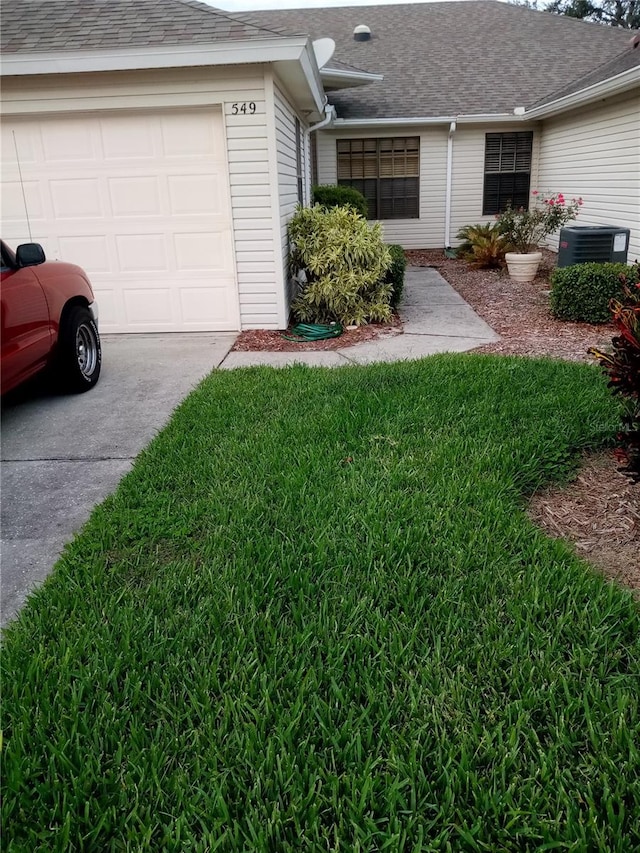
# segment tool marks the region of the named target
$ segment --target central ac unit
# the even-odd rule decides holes
[[[557,266],[564,267],[576,264],[591,262],[617,262],[626,263],[630,234],[630,229],[606,226],[568,226],[561,229],[560,233]]]

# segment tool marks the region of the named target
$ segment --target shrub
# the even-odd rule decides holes
[[[306,280],[292,306],[293,315],[298,321],[316,323],[340,322],[344,325],[360,325],[369,321],[382,322],[389,320],[391,313],[390,302],[392,287],[386,280],[386,274],[391,264],[391,254],[382,239],[381,225],[377,223],[372,226],[351,207],[339,206],[327,209],[319,205],[308,208],[299,208],[289,224],[288,230],[291,246],[290,263],[293,272],[303,270]]]
[[[635,283],[638,279],[637,266],[635,270],[622,263],[584,263],[554,270],[551,275],[551,288],[550,305],[552,314],[561,320],[603,323],[610,321],[611,317],[609,307],[611,299],[621,298],[623,294],[621,276],[632,276],[631,282]]]
[[[504,265],[505,247],[504,239],[497,224],[484,224],[468,225],[459,230],[456,238],[462,241],[456,252],[457,257],[468,262],[470,266],[477,268],[497,268]]]
[[[623,430],[617,435],[627,464],[622,470],[629,474],[635,482],[640,482],[640,289],[638,267],[637,265],[632,270],[621,276],[622,298],[611,300],[610,307],[613,322],[619,332],[612,340],[612,353],[605,353],[593,348],[589,350],[598,360],[609,378],[608,386],[616,393],[622,395],[625,399],[623,418]]]
[[[582,198],[572,200],[568,203],[562,193],[550,195],[540,195],[536,190],[531,194],[536,197],[534,202],[529,208],[514,208],[510,205],[496,216],[498,227],[505,239],[509,252],[524,253],[535,252],[541,242],[545,237],[558,231],[561,227],[577,217],[579,210],[583,203]]]
[[[358,190],[346,186],[321,185],[313,187],[312,194],[313,204],[319,204],[325,208],[329,209],[336,206],[352,205],[363,217],[367,218],[368,212],[368,204],[366,199]]]
[[[404,286],[404,280],[407,263],[404,249],[399,245],[393,244],[388,246],[391,258],[391,264],[385,276],[385,283],[391,285],[391,292],[390,303],[392,308],[396,308],[400,301]]]

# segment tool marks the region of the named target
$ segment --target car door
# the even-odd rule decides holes
[[[0,285],[1,312],[1,371],[2,393],[6,392],[44,366],[50,353],[52,337],[48,307],[44,292],[34,271],[30,267],[18,268],[12,253],[2,243],[1,250]]]

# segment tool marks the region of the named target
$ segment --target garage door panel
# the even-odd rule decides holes
[[[214,326],[221,324],[225,316],[232,308],[228,301],[229,290],[222,281],[217,293],[206,288],[184,288],[180,290],[181,309],[185,324],[194,328],[199,327],[203,321]]]
[[[2,183],[2,208],[3,239],[9,240],[9,230],[18,237],[27,239],[28,235],[27,219],[25,209],[29,214],[29,220],[33,225],[46,219],[46,205],[40,185],[33,181],[27,181],[21,186],[18,180],[9,180]],[[6,226],[10,226],[8,232]]]
[[[171,325],[174,312],[172,301],[172,293],[170,288],[159,288],[155,285],[147,288],[139,288],[129,287],[123,292],[124,308],[128,326],[144,328],[163,325],[167,327]]]
[[[36,148],[40,146],[39,133],[27,132],[21,132],[20,128],[3,121],[0,125],[0,142],[1,146],[0,155],[2,159],[3,172],[8,168],[17,172],[16,161],[16,147],[18,150],[19,158],[22,165],[27,165],[35,163],[37,159]]]
[[[58,241],[58,249],[57,254],[65,258],[73,258],[73,262],[84,268],[91,277],[101,274],[107,274],[115,272],[111,263],[111,254],[106,236],[92,234],[84,236],[80,235],[61,237]]]
[[[164,234],[133,234],[116,236],[116,245],[118,265],[118,270],[123,273],[140,272],[166,272],[169,268],[166,247],[166,239]]]
[[[212,273],[224,274],[228,276],[233,267],[233,261],[231,253],[231,234],[227,231],[222,231],[214,234],[196,233],[190,233],[174,234],[173,241],[177,268],[194,271],[208,271]]]
[[[67,178],[62,180],[51,180],[49,184],[54,219],[69,219],[73,220],[91,218],[104,219],[108,214],[108,209],[103,200],[99,180],[90,178],[84,179]]]
[[[224,163],[226,156],[222,123],[215,120],[216,116],[210,115],[207,121],[199,120],[197,114],[185,114],[183,122],[179,125],[172,121],[161,117],[161,136],[163,144],[163,152],[167,158],[200,160],[204,156]]]
[[[42,242],[48,256],[81,264],[90,275],[100,306],[100,322],[102,331],[233,330],[239,328],[237,283],[235,277],[230,203],[222,116],[217,110],[193,110],[16,120],[15,127],[34,241]],[[3,234],[10,241],[29,239],[14,150],[3,148]],[[3,126],[3,143],[12,146],[12,135]]]
[[[219,216],[225,214],[225,194],[219,177],[214,175],[202,176],[195,174],[191,175],[173,175],[168,177],[168,184],[171,214],[175,216],[209,214],[213,216]]]
[[[94,162],[100,154],[94,127],[85,120],[67,118],[63,121],[52,121],[41,124],[41,135],[42,157],[48,164],[63,163],[76,163],[80,161]],[[21,160],[23,144],[21,140],[20,149]]]
[[[202,331],[211,328],[215,329],[222,326],[233,307],[230,303],[230,281],[222,279],[218,288],[212,288],[203,283],[202,288],[197,286],[182,288],[177,292],[169,287],[158,287],[157,282],[150,279],[144,282],[129,283],[122,293],[122,309],[126,316],[129,330],[139,332],[165,330],[171,330],[176,310],[180,312],[184,330]],[[98,291],[98,298],[102,309],[103,295]]]
[[[162,208],[161,203],[161,191],[158,176],[132,176],[108,179],[108,184],[111,213],[113,217],[149,216],[160,216]]]
[[[108,162],[124,160],[147,160],[156,159],[160,153],[154,141],[158,131],[154,126],[157,120],[152,116],[144,125],[128,116],[116,117],[118,116],[99,120],[100,136],[104,160]]]

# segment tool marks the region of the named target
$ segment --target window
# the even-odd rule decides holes
[[[529,132],[514,132],[510,133],[486,133],[484,178],[483,215],[492,215],[501,212],[510,204],[513,208],[521,207],[528,208],[529,199],[533,133]]]
[[[5,272],[12,269],[13,267],[8,251],[6,252],[3,246],[1,250],[0,263],[0,271]],[[4,313],[4,304],[3,306],[3,315]]]
[[[377,139],[346,139],[337,141],[337,164],[338,184],[353,187],[364,195],[368,202],[368,218],[381,220],[419,218],[419,138],[415,137]]]
[[[296,166],[297,188],[298,201],[301,206],[304,202],[304,182],[302,164],[302,149],[301,128],[301,124],[298,118],[295,118],[296,152]]]

